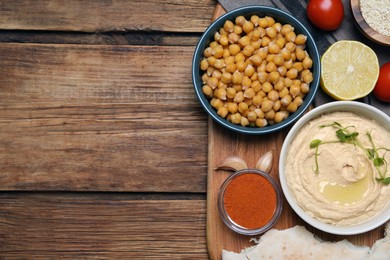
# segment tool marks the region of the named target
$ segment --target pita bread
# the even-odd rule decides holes
[[[223,260],[239,260],[272,259],[334,259],[355,259],[374,260],[390,259],[390,222],[386,225],[385,238],[376,241],[372,248],[365,246],[356,246],[346,240],[335,242],[328,242],[320,240],[302,226],[296,226],[292,228],[284,230],[279,230],[273,229],[265,233],[259,240],[257,245],[243,250],[240,254],[223,250],[222,255]]]

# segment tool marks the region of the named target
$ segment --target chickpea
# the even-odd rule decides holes
[[[280,31],[283,36],[284,36],[289,32],[294,31],[294,28],[289,24],[285,24],[284,26],[283,24],[281,31]]]
[[[255,122],[257,118],[257,114],[253,111],[249,111],[247,114],[247,118],[249,122]]]
[[[252,55],[254,51],[254,47],[251,45],[246,45],[243,50],[242,53],[247,57],[251,56]]]
[[[250,64],[248,64],[245,69],[244,71],[244,75],[250,77],[255,73],[255,71],[254,67]]]
[[[313,62],[311,58],[307,56],[303,59],[302,64],[304,69],[310,69],[312,66]]]
[[[237,112],[238,108],[238,107],[237,103],[233,102],[229,102],[227,105],[227,110],[228,108],[229,113],[233,114]]]
[[[272,84],[276,84],[279,81],[280,77],[279,73],[277,71],[273,71],[269,73],[269,80]]]
[[[286,33],[285,38],[287,42],[294,42],[296,38],[296,35],[294,31],[289,31],[291,32]]]
[[[253,98],[256,94],[253,88],[248,88],[246,89],[245,89],[244,93],[244,97],[249,99],[253,99]]]
[[[270,92],[273,88],[272,84],[268,82],[264,82],[262,86],[262,91],[264,91],[266,93]]]
[[[257,80],[253,80],[255,81],[252,81],[251,88],[256,92],[260,91],[261,87],[261,83]]]
[[[254,25],[253,23],[249,21],[245,21],[243,25],[242,26],[244,32],[247,33],[252,32],[254,29]]]
[[[248,46],[246,45],[250,45],[250,38],[248,36],[245,36],[241,37],[238,41],[238,43],[243,47]]]
[[[305,51],[301,48],[298,47],[297,49],[296,47],[296,51],[295,51],[297,59],[300,61],[303,61],[306,56],[306,55]]]
[[[204,85],[202,88],[202,92],[208,97],[212,97],[213,93],[213,91],[211,87],[207,85]]]
[[[271,110],[273,105],[273,101],[269,100],[264,100],[263,98],[263,101],[261,105],[261,110],[265,113]]]
[[[291,53],[295,51],[296,46],[294,42],[287,42],[285,46],[286,49]]]
[[[214,98],[212,99],[211,99],[210,103],[212,107],[215,107],[213,108],[218,109],[223,106],[223,101],[219,99],[215,98]]]
[[[290,95],[291,93],[292,97],[295,97],[299,95],[300,93],[300,86],[298,85],[292,85],[290,88]]]
[[[241,122],[241,114],[239,113],[235,113],[231,115],[231,122],[234,124],[240,124]]]
[[[265,28],[267,28],[269,25],[269,23],[267,19],[265,18],[260,18],[258,21],[260,27]]]
[[[222,35],[228,35],[228,32],[222,27],[221,29],[220,27],[219,34]]]
[[[274,54],[278,54],[280,52],[280,48],[279,45],[278,45],[275,43],[271,42],[269,45],[269,49],[268,47],[269,53]]]
[[[242,91],[238,92],[237,92],[233,100],[234,102],[239,103],[244,101],[244,95]]]
[[[279,91],[279,95],[282,99],[285,95],[289,94],[289,91],[287,87],[284,87],[283,89]]]
[[[302,45],[306,43],[307,36],[306,36],[302,34],[298,34],[295,39],[295,44],[300,45]]]
[[[277,22],[272,25],[273,29],[274,27],[276,31],[279,32],[280,32],[282,28],[282,24],[278,22]]]
[[[275,115],[275,111],[272,109],[265,114],[265,118],[269,120],[273,120]]]
[[[269,37],[268,36],[264,36],[262,39],[262,45],[260,46],[264,47],[268,46],[271,41]]]
[[[235,55],[239,53],[241,50],[240,46],[237,44],[232,44],[229,46],[229,50],[231,54],[231,55]]]
[[[239,123],[243,126],[245,126],[249,125],[249,120],[245,117],[241,117],[241,122]]]
[[[232,76],[232,82],[235,84],[239,84],[241,83],[243,78],[242,74],[238,71],[235,71]]]
[[[206,74],[208,73],[204,73],[202,76],[202,82],[205,83],[208,81],[209,76]]]
[[[226,66],[226,65],[223,59],[216,59],[214,65],[215,68],[220,69],[221,69]]]
[[[243,30],[241,26],[239,25],[235,25],[233,31],[235,34],[240,35],[242,34]]]
[[[242,26],[245,22],[246,20],[244,16],[238,16],[237,18],[236,16],[235,22],[236,24]]]
[[[302,97],[298,96],[296,97],[295,97],[293,101],[297,106],[298,107],[302,105],[303,101]]]
[[[276,100],[274,103],[273,108],[274,111],[276,112],[280,110],[281,106],[281,101],[280,100]]]
[[[276,29],[273,27],[269,27],[267,28],[266,29],[266,33],[270,39],[272,39],[276,37],[277,33]]]
[[[290,60],[291,58],[291,53],[286,47],[281,50],[281,54],[282,58],[286,61],[286,60]]]
[[[246,111],[248,110],[248,104],[244,102],[240,102],[238,105],[238,111],[242,114]]]
[[[229,40],[227,36],[228,35],[221,35],[221,37],[219,39],[219,43],[223,46],[227,46],[229,44]]]
[[[202,62],[201,60],[200,67],[202,71],[207,70],[208,66],[209,68],[209,62],[208,64],[207,59],[202,59]]]
[[[257,73],[259,81],[263,84],[264,83],[268,80],[268,73],[264,71],[259,72]]]
[[[282,105],[286,107],[292,102],[292,98],[291,95],[288,94],[286,95],[283,97],[282,96],[281,103]]]
[[[260,127],[264,127],[267,126],[268,123],[266,119],[257,118],[255,122],[256,126]]]
[[[217,110],[217,114],[223,118],[224,118],[228,115],[229,111],[228,111],[227,107],[221,107]]]
[[[262,63],[262,58],[257,54],[253,55],[249,58],[249,59],[253,65],[258,66]]]
[[[226,96],[227,96],[226,89],[224,88],[218,88],[216,92],[216,95],[215,95],[218,99],[222,100],[226,100],[227,99]]]
[[[266,65],[266,71],[269,72],[276,71],[277,69],[276,65],[274,64],[276,63],[270,62]]]
[[[247,76],[243,76],[242,82],[241,85],[242,83],[242,88],[245,89],[249,88],[250,87],[252,82],[251,81],[249,77]]]
[[[244,72],[244,71],[247,67],[248,64],[244,61],[237,61],[236,66],[237,66],[237,70],[240,72]]]
[[[284,81],[280,79],[279,79],[274,86],[274,89],[278,91],[282,90],[285,86]]]
[[[278,100],[279,99],[279,95],[277,91],[275,90],[271,90],[268,94],[268,99],[274,102]]]
[[[307,94],[310,90],[310,88],[308,84],[306,83],[302,83],[301,85],[300,92],[303,94]]]
[[[291,79],[293,79],[297,78],[298,74],[298,70],[296,68],[292,68],[288,70],[286,74],[287,77]]]
[[[225,68],[225,71],[230,73],[234,73],[237,69],[237,65],[233,63],[234,64],[227,64]]]
[[[253,98],[253,105],[257,106],[255,107],[260,107],[262,103],[263,99],[264,98],[260,95],[255,95]]]
[[[288,111],[292,113],[296,111],[298,107],[297,106],[294,102],[291,102],[287,107],[287,111]]]
[[[303,76],[303,81],[308,84],[312,82],[313,80],[313,76],[310,72],[310,74],[305,74],[307,75]]]
[[[274,119],[275,123],[278,123],[282,121],[288,117],[289,113],[286,111],[279,111],[275,113]]]
[[[274,65],[281,66],[284,64],[284,58],[280,55],[276,55],[273,60],[273,62],[276,64]]]
[[[235,33],[231,33],[228,35],[228,39],[229,43],[233,43],[232,44],[237,42],[239,39],[239,35]]]
[[[221,77],[221,81],[225,83],[229,83],[232,82],[232,74],[228,72],[224,72]]]
[[[278,67],[277,70],[279,72],[280,76],[284,77],[285,76],[287,72],[287,68],[284,66],[280,67]]]
[[[273,17],[267,16],[265,18],[268,22],[268,26],[273,26],[275,23],[275,21]]]
[[[228,87],[226,90],[226,92],[227,98],[232,99],[234,98],[237,92],[235,88],[231,87]]]
[[[258,50],[261,46],[262,41],[261,40],[261,39],[254,41],[253,42],[253,37],[250,44],[251,44],[251,46],[255,49],[253,50]]]

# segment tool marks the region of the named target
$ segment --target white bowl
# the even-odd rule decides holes
[[[341,235],[350,235],[363,233],[378,227],[386,222],[390,219],[390,207],[388,203],[387,209],[385,209],[374,217],[360,224],[349,226],[338,226],[324,223],[314,218],[305,212],[297,203],[289,188],[286,180],[285,171],[286,160],[290,145],[301,128],[309,121],[323,114],[339,111],[351,112],[373,119],[390,131],[390,117],[378,109],[372,106],[354,101],[336,101],[319,106],[309,112],[299,119],[289,132],[284,141],[281,151],[279,163],[279,171],[281,186],[287,201],[292,208],[305,222],[318,229],[329,233]]]

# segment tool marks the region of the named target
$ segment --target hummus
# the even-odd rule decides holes
[[[364,147],[371,148],[372,146],[366,134],[367,131],[371,133],[372,138],[377,148],[382,147],[390,148],[390,132],[378,123],[374,121],[350,112],[334,112],[312,120],[305,125],[298,133],[290,145],[286,161],[285,172],[287,183],[292,194],[300,207],[308,214],[322,222],[340,226],[348,226],[361,223],[373,217],[390,206],[390,185],[386,185],[376,180],[379,175],[372,161],[362,149],[352,144],[337,142],[336,132],[338,129],[334,127],[326,127],[320,128],[321,125],[327,125],[338,121],[343,127],[350,126],[356,126],[347,130],[359,132],[358,138]],[[335,142],[319,144],[317,157],[318,165],[318,173],[315,173],[316,165],[316,149],[310,148],[311,141],[316,139]],[[390,152],[386,152],[384,158],[389,163],[385,176],[390,177]],[[380,149],[379,154],[383,155],[384,151]]]

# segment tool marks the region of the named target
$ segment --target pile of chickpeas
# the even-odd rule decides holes
[[[287,118],[289,114],[295,112],[302,103],[305,96],[309,91],[309,86],[313,79],[311,69],[313,62],[305,50],[306,36],[302,34],[295,34],[293,25],[276,22],[273,18],[268,16],[262,17],[253,14],[248,21],[244,16],[237,16],[234,22],[227,20],[219,31],[214,34],[214,39],[204,51],[204,56],[200,63],[200,69],[204,72],[202,76],[203,85],[202,91],[209,100],[212,107],[216,110],[218,115],[235,124],[243,126],[262,127],[278,123]]]

